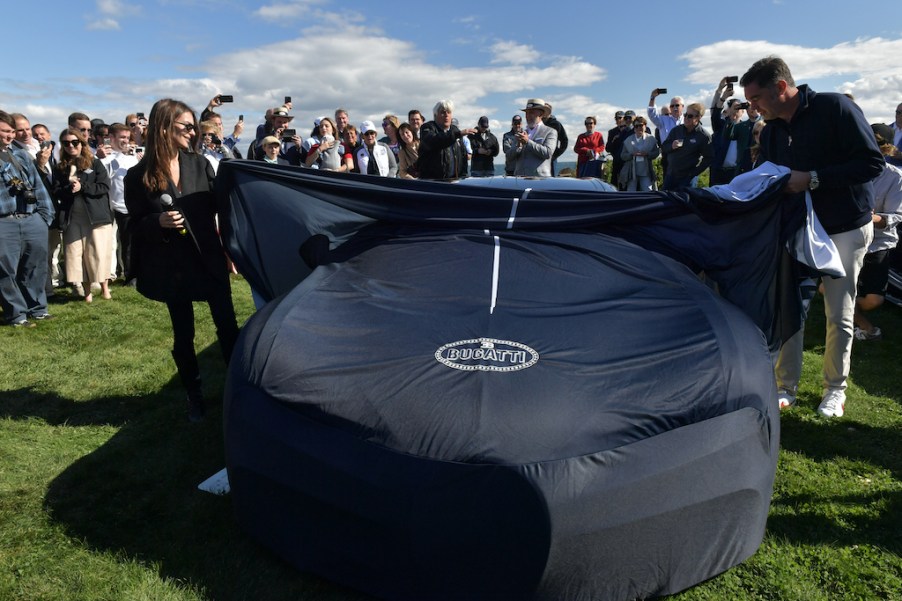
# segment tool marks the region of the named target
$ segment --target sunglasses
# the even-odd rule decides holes
[[[131,122],[127,124],[130,127],[135,127],[139,124],[136,122]]]
[[[178,121],[174,122],[180,125],[188,132],[192,132],[196,130],[196,126],[192,123],[187,123],[177,122]]]
[[[92,131],[91,130],[91,128],[79,128],[78,132],[79,131],[83,133]]]
[[[386,127],[390,125],[390,122],[386,121],[385,121],[383,122],[382,123],[382,127]]]
[[[677,108],[681,106],[682,106],[682,104],[676,103],[670,105],[671,108]]]
[[[693,114],[687,113],[685,114],[685,118],[692,119],[697,119],[701,117],[697,114]]]
[[[81,141],[77,139],[72,139],[74,140],[62,140],[60,144],[64,147],[76,147],[81,145]]]

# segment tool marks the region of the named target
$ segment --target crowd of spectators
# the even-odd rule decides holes
[[[55,140],[46,124],[31,124],[25,114],[0,112],[0,164],[7,187],[0,199],[0,222],[5,282],[1,300],[5,323],[32,328],[37,320],[50,319],[46,298],[59,286],[67,285],[86,302],[93,302],[96,291],[109,300],[112,280],[135,285],[130,264],[130,229],[123,184],[126,174],[143,159],[148,120],[138,111],[111,123],[75,111]],[[252,138],[245,137],[245,123],[242,115],[227,135],[219,109],[232,98],[217,94],[201,112],[191,143],[195,152],[206,158],[215,174],[222,161],[244,158],[283,165],[384,177],[445,180],[467,177],[489,177],[502,170],[507,175],[547,177],[558,175],[557,159],[570,148],[567,133],[546,101],[533,97],[511,118],[509,130],[498,136],[491,130],[489,116],[481,116],[473,127],[461,127],[454,117],[454,102],[442,99],[432,107],[430,120],[419,109],[408,110],[406,122],[394,114],[386,114],[379,125],[368,119],[355,126],[346,108],[310,120],[310,131],[299,129],[290,99],[266,111]],[[597,132],[598,116],[585,116],[585,132],[578,135],[572,149],[577,159],[576,176],[606,178],[619,189],[631,191],[674,190],[697,184],[699,176],[707,170],[712,185],[726,183],[762,162],[760,138],[767,125],[756,107],[734,93],[735,76],[722,78],[708,107],[698,102],[686,104],[680,95],[658,107],[657,98],[668,91],[659,87],[651,91],[645,117],[627,109],[614,113],[615,128]],[[892,168],[878,184],[875,226],[881,230],[865,262],[886,263],[885,256],[898,240],[894,229],[900,217],[898,195],[902,172]],[[885,288],[865,285],[855,315],[856,339],[878,340],[882,333],[865,314],[880,304]],[[873,129],[888,163],[900,165],[898,144],[902,141],[902,104],[898,105],[894,123]],[[36,250],[44,233],[23,218],[38,214],[48,227],[46,251]],[[21,274],[34,272],[47,273],[40,286]],[[711,132],[700,121],[710,110]],[[46,261],[47,270],[33,268],[38,261]],[[22,204],[28,194],[33,204]]]

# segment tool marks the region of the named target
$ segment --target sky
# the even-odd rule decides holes
[[[8,40],[5,76],[0,77],[0,109],[46,124],[57,137],[71,112],[78,111],[111,123],[139,110],[149,114],[153,102],[166,96],[185,101],[199,113],[215,94],[233,94],[235,102],[220,109],[227,129],[243,113],[248,139],[268,108],[279,106],[286,95],[292,96],[295,129],[307,136],[315,118],[345,107],[355,125],[366,119],[379,123],[387,112],[406,120],[408,109],[419,108],[428,118],[439,99],[452,99],[461,127],[474,127],[480,115],[487,115],[498,139],[531,97],[551,102],[555,116],[564,124],[573,145],[587,115],[598,116],[598,129],[607,133],[616,110],[646,111],[650,90],[658,87],[708,107],[721,76],[742,74],[757,59],[775,53],[789,64],[797,84],[807,83],[818,92],[851,92],[870,122],[891,122],[902,95],[902,8],[898,0],[848,1],[753,0],[733,6],[728,3],[608,2],[458,1],[437,4],[379,0],[45,0],[4,6]],[[575,160],[570,151],[561,160]]]

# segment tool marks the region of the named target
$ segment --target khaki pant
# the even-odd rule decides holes
[[[824,356],[823,381],[825,389],[845,389],[849,371],[854,328],[853,320],[858,277],[868,247],[873,239],[873,224],[869,222],[860,228],[830,236],[838,251],[846,274],[843,278],[823,277],[824,303],[826,322],[826,340]],[[804,322],[801,329],[782,346],[775,368],[777,387],[796,392],[801,377],[803,353]]]

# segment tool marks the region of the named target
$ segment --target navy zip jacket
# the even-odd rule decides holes
[[[874,191],[871,181],[881,173],[885,161],[876,143],[875,137],[860,108],[846,96],[836,93],[818,93],[801,84],[798,88],[800,103],[790,123],[780,119],[769,120],[761,135],[761,158],[800,171],[817,171],[820,186],[811,193],[814,210],[828,235],[856,229],[870,221],[874,197]]]

